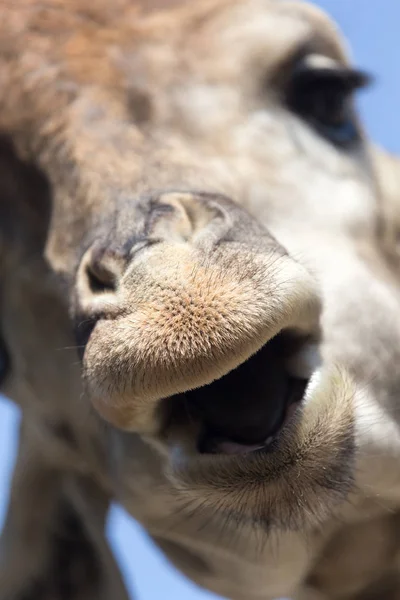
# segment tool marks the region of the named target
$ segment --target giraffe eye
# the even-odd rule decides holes
[[[354,92],[368,84],[369,78],[366,73],[340,65],[331,59],[317,55],[310,55],[299,62],[293,70],[286,91],[286,102],[291,111],[299,116],[308,123],[321,135],[337,146],[345,148],[360,139],[360,134],[354,111]]]

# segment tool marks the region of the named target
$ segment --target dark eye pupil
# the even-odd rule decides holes
[[[316,117],[331,123],[334,124],[341,124],[347,117],[348,100],[347,97],[342,90],[331,90],[327,87],[322,93],[316,94],[316,98],[315,107]]]
[[[366,83],[366,76],[360,72],[347,69],[312,69],[304,67],[295,71],[287,93],[287,103],[290,109],[312,125],[317,131],[332,142],[342,146],[348,145],[357,140],[359,136],[353,113],[352,102],[354,89]]]
[[[299,93],[296,100],[297,106],[297,112],[304,117],[312,117],[316,120],[340,124],[347,115],[348,103],[347,94],[330,86],[320,88],[307,89]]]

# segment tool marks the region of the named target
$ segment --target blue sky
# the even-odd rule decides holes
[[[400,42],[398,36],[400,20],[400,0],[320,0],[317,4],[326,10],[335,18],[350,41],[355,62],[375,74],[377,84],[360,98],[359,104],[364,122],[373,139],[393,151],[400,152],[400,67]],[[165,600],[210,600],[218,598],[197,588],[177,572],[150,543],[141,529],[120,508],[113,508],[109,524],[109,536],[123,571],[128,588],[137,600],[157,600],[161,597]],[[16,439],[15,434],[18,412],[10,402],[0,401],[0,525],[4,516],[7,501],[8,485],[15,454]]]

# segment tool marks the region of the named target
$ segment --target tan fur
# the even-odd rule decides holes
[[[235,600],[268,600],[284,595],[300,600],[394,600],[400,597],[399,561],[400,445],[398,410],[400,343],[399,235],[400,171],[398,160],[369,143],[361,132],[360,143],[348,150],[337,148],[286,107],[282,98],[291,62],[301,49],[336,68],[349,63],[339,32],[321,11],[300,2],[269,0],[207,0],[154,12],[133,2],[24,1],[0,5],[0,145],[0,329],[12,366],[1,390],[23,407],[21,450],[15,473],[8,520],[3,537],[4,560],[0,578],[0,600],[61,600],[68,589],[70,599],[124,600],[126,594],[104,538],[104,520],[110,500],[119,501],[140,521],[171,560],[198,584]],[[284,328],[317,338],[323,364],[300,409],[283,430],[270,453],[239,456],[199,455],[195,443],[200,424],[181,411],[164,420],[169,398],[215,381],[242,364]],[[69,528],[73,527],[83,554],[68,549]],[[61,552],[69,567],[59,570],[57,558]]]

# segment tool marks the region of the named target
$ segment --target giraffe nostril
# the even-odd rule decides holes
[[[120,307],[118,296],[118,290],[123,271],[123,262],[115,252],[110,252],[101,248],[92,247],[85,254],[78,269],[76,279],[76,294],[73,309],[74,327],[80,358],[82,359],[88,341],[98,321],[103,318],[115,316]]]
[[[104,265],[95,261],[95,262],[86,264],[86,273],[88,285],[92,293],[95,294],[106,292],[113,292],[116,290],[117,280],[117,276],[114,272]]]
[[[91,302],[100,300],[103,294],[113,294],[118,291],[119,285],[125,271],[128,260],[127,253],[117,248],[113,248],[106,244],[98,243],[88,249],[82,258],[77,274],[77,289],[80,300],[85,300]]]

